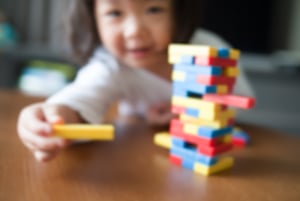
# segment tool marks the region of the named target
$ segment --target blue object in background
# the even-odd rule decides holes
[[[12,26],[10,24],[3,22],[4,23],[0,23],[0,48],[3,47],[11,46],[16,44],[17,42],[17,36],[16,32]]]

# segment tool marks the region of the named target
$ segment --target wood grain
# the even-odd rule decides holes
[[[146,201],[161,200],[180,201],[185,200],[196,201],[220,200],[224,201],[241,200],[260,200],[264,201],[268,200],[277,201],[287,200],[292,201],[300,200],[300,138],[253,125],[241,125],[251,136],[253,143],[243,150],[234,150],[230,153],[235,157],[235,164],[232,170],[209,177],[205,177],[188,170],[172,165],[168,160],[168,151],[154,145],[152,139],[154,133],[158,130],[148,127],[144,122],[138,122],[134,124],[127,124],[121,121],[116,121],[116,139],[111,142],[92,142],[72,146],[60,154],[55,160],[45,164],[36,162],[30,153],[21,143],[17,136],[16,129],[17,116],[21,108],[27,104],[43,99],[31,98],[14,91],[0,91],[0,200],[7,201],[50,201],[70,200],[74,201],[113,200],[141,200]]]

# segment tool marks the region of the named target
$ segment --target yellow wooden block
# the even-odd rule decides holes
[[[238,67],[227,67],[223,69],[223,73],[221,73],[225,76],[232,77],[237,77],[239,75],[240,71]]]
[[[230,119],[228,118],[234,118],[235,114],[235,110],[233,109],[228,109],[223,111],[221,110],[217,111],[201,110],[200,111],[198,116],[194,116],[192,117],[197,118],[209,121],[222,121],[226,122]]]
[[[188,115],[182,114],[179,117],[180,120],[187,123],[191,123],[195,124],[199,126],[210,126],[210,127],[218,129],[221,128],[228,126],[228,122],[227,119],[209,120],[208,120],[201,118],[192,117]]]
[[[183,55],[199,56],[214,57],[218,57],[218,49],[214,47],[205,45],[177,44],[170,44],[168,50],[168,60],[170,64],[178,63]],[[240,57],[240,51],[233,48],[229,50],[229,58],[234,60],[238,60]]]
[[[172,75],[172,80],[177,81],[185,81],[186,79],[186,73],[181,71],[175,70],[173,70]]]
[[[228,92],[228,87],[225,85],[218,85],[217,88],[217,94],[227,94]]]
[[[192,124],[188,123],[184,123],[183,130],[183,132],[190,135],[194,135],[197,136],[198,134],[197,135],[199,127],[199,126]]]
[[[228,109],[225,115],[226,118],[235,118],[236,114],[236,110],[234,109]]]
[[[154,136],[154,143],[159,146],[169,149],[170,149],[171,145],[171,137],[169,133],[167,132],[159,132],[161,133],[156,133]]]
[[[224,136],[222,140],[222,142],[226,144],[232,142],[232,134],[231,133],[229,134]]]
[[[211,166],[206,166],[196,162],[194,166],[194,171],[203,175],[207,175],[206,176],[219,172],[223,170],[228,169],[232,167],[234,163],[234,159],[231,157],[223,157],[225,158],[220,158],[218,162],[215,164]]]
[[[238,60],[240,57],[240,51],[236,49],[230,49],[229,54],[230,59],[233,59]]]
[[[113,140],[114,138],[114,127],[111,125],[99,125],[79,124],[63,124],[61,125],[54,125],[53,128],[53,132],[55,136],[57,136],[68,139],[74,139],[93,140]]]
[[[183,44],[171,44],[170,46],[169,44],[168,53],[170,55],[191,55],[204,56],[217,57],[218,53],[218,50],[215,48],[210,46],[202,45],[195,45],[187,44],[189,45]]]
[[[171,64],[175,64],[180,62],[181,60],[182,55],[168,55],[168,63]]]
[[[221,105],[219,104],[195,98],[185,98],[177,96],[173,96],[171,101],[173,105],[184,107],[190,107],[201,110],[203,112],[207,111],[210,112],[216,112],[221,110]]]
[[[221,114],[219,114],[223,111],[214,112],[206,111],[202,111],[202,110],[198,113],[201,113],[197,116],[193,116],[200,119],[203,119],[209,121],[213,121],[218,119],[218,120],[222,119],[221,116]]]

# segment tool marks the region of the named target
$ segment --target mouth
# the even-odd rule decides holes
[[[143,47],[141,48],[135,48],[129,49],[127,50],[130,55],[135,58],[140,58],[144,57],[150,52],[151,48],[149,47]]]

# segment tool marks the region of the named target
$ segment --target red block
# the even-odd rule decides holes
[[[172,105],[171,108],[171,112],[175,114],[184,114],[186,110],[185,107],[178,106]]]
[[[222,84],[229,85],[231,86],[235,84],[236,77],[219,76],[212,76],[202,75],[198,75],[197,78],[197,83],[208,85],[218,85]]]
[[[183,126],[184,126],[182,122],[178,119],[172,119],[170,123],[170,131],[171,133],[174,129],[175,131],[178,130],[183,130]]]
[[[213,102],[226,105],[232,106],[240,108],[247,109],[252,108],[255,104],[255,99],[251,97],[241,96],[226,94],[222,95],[218,94],[204,94],[202,98],[204,100]]]
[[[184,132],[177,130],[179,131],[174,131],[170,133],[171,135],[179,138],[189,143],[194,144],[198,146],[216,146],[222,144],[222,138],[213,138],[211,139],[197,136],[186,134]]]
[[[182,159],[179,157],[175,155],[170,154],[169,159],[171,162],[172,163],[179,166],[182,166]]]
[[[237,60],[222,58],[206,57],[200,56],[196,56],[195,59],[195,63],[196,65],[207,66],[218,66],[222,67],[233,66],[237,66]]]
[[[223,144],[216,146],[212,147],[208,146],[201,146],[197,147],[197,152],[205,155],[212,156],[212,157],[217,155],[228,151],[232,149],[232,143],[226,143],[228,144]]]
[[[241,139],[233,138],[232,141],[233,146],[237,148],[244,148],[245,147],[247,143],[246,144],[245,140]]]

